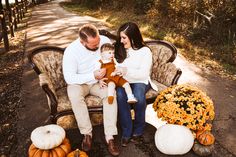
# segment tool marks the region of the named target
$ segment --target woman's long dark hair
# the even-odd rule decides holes
[[[116,42],[115,45],[115,57],[118,63],[122,63],[125,59],[127,57],[127,53],[125,48],[124,47],[123,43],[121,43],[121,41],[120,32],[124,32],[128,37],[131,43],[131,47],[134,49],[139,49],[146,45],[145,44],[142,37],[141,33],[138,27],[135,23],[131,22],[128,22],[120,26],[119,30],[118,28],[117,37],[118,37]]]

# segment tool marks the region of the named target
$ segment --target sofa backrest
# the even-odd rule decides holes
[[[177,72],[177,70],[174,64],[172,63],[175,59],[177,55],[177,51],[175,47],[170,43],[166,41],[158,40],[154,40],[150,41],[147,41],[145,42],[150,49],[151,49],[153,56],[153,63],[151,71],[151,78],[167,86],[173,85],[172,84],[173,78]]]
[[[58,47],[48,46],[44,46],[46,47],[41,47],[37,49],[34,49],[29,58],[30,61],[32,66],[38,75],[39,74],[44,73],[50,80],[49,85],[53,86],[53,88],[55,91],[66,86],[66,81],[65,83],[62,71],[62,61],[64,50],[64,49]]]

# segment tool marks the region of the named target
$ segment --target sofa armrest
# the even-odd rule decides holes
[[[39,83],[42,88],[46,94],[48,99],[48,104],[51,111],[52,116],[53,115],[57,113],[57,103],[58,105],[57,97],[55,93],[55,90],[49,78],[45,73],[42,73],[38,75],[39,77]]]
[[[158,66],[158,68],[154,69],[152,73],[152,79],[156,80],[160,83],[164,84],[166,86],[170,86],[176,84],[177,84],[178,80],[182,73],[181,69],[177,68],[173,63],[169,62],[170,63],[161,64],[163,65]]]

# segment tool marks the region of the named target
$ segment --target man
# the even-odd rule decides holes
[[[97,28],[94,25],[88,24],[82,26],[79,30],[79,38],[70,44],[66,49],[63,58],[63,72],[65,80],[68,84],[67,89],[69,99],[72,105],[72,108],[80,131],[84,136],[82,143],[82,148],[84,151],[88,151],[91,149],[92,139],[92,127],[86,103],[85,102],[85,97],[89,94],[93,95],[98,96],[103,99],[103,112],[104,126],[105,138],[108,146],[108,150],[111,154],[115,156],[119,155],[119,150],[114,141],[113,135],[117,135],[117,129],[116,125],[117,119],[117,103],[115,100],[113,104],[108,104],[107,99],[107,88],[100,88],[98,81],[102,79],[106,72],[105,68],[96,70],[97,64],[100,57],[100,46],[105,43],[109,43],[111,42],[107,37],[99,35]]]

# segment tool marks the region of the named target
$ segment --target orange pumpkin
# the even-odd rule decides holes
[[[212,145],[214,143],[215,139],[215,138],[211,132],[204,130],[199,130],[198,132],[197,130],[196,137],[196,138],[200,144],[205,145]]]
[[[88,157],[88,156],[85,152],[78,149],[74,150],[76,151],[73,151],[66,156],[68,157]]]
[[[62,143],[62,144],[52,149],[46,150],[40,149],[34,146],[34,144],[31,144],[29,148],[28,153],[29,157],[66,157],[67,155],[71,150],[71,146],[68,139],[66,138],[65,138]]]

